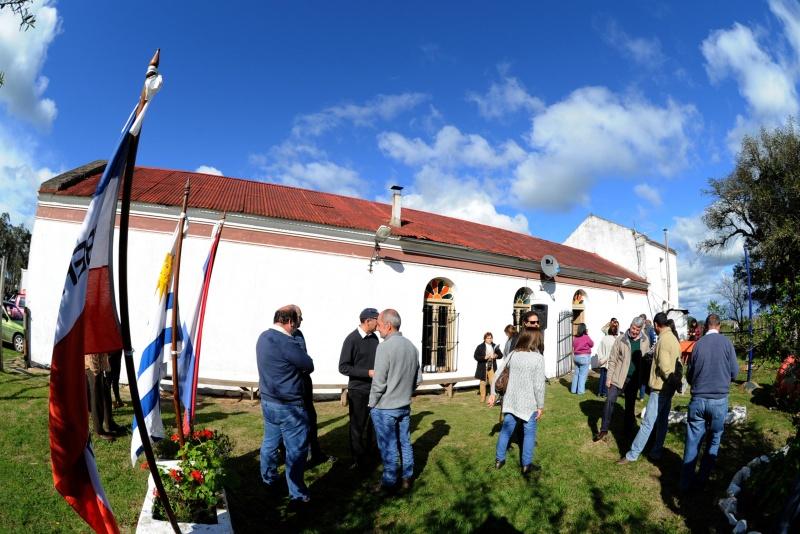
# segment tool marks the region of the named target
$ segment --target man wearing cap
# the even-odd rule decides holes
[[[349,377],[347,393],[349,410],[349,428],[351,453],[353,460],[352,469],[363,469],[369,464],[375,452],[375,439],[374,428],[369,415],[368,403],[374,369],[375,356],[379,341],[375,333],[379,312],[374,308],[365,308],[359,315],[360,325],[346,337],[343,343],[339,364],[339,372]]]

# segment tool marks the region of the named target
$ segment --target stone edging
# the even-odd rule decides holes
[[[771,455],[763,455],[755,458],[739,470],[733,477],[726,491],[727,497],[718,501],[718,505],[733,528],[732,532],[735,534],[757,534],[757,531],[747,531],[747,519],[736,519],[737,508],[738,502],[737,497],[741,490],[741,486],[751,475],[752,468],[762,464],[769,463],[774,455],[781,454],[786,454],[788,450],[788,444]]]

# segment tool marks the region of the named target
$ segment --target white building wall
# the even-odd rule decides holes
[[[314,382],[318,384],[345,384],[347,378],[337,372],[342,339],[357,326],[359,313],[364,307],[396,308],[402,317],[402,333],[421,350],[423,292],[432,278],[443,277],[453,282],[455,311],[459,312],[457,370],[451,373],[426,374],[426,378],[473,376],[476,367],[473,352],[487,330],[493,332],[496,343],[504,344],[503,327],[511,321],[514,295],[521,286],[533,289],[532,302],[549,304],[549,318],[545,338],[546,374],[553,377],[556,373],[558,311],[571,310],[573,292],[580,288],[587,292],[586,323],[594,340],[600,340],[600,327],[613,315],[622,322],[640,312],[646,304],[646,295],[638,292],[589,287],[558,280],[545,291],[539,280],[419,264],[378,261],[369,274],[367,258],[221,240],[212,277],[202,344],[200,377],[253,381],[258,379],[254,347],[259,334],[271,325],[274,309],[293,302],[303,309],[302,329],[315,364]],[[29,265],[28,304],[32,311],[32,361],[49,366],[58,309],[67,265],[80,227],[78,223],[35,219]],[[149,341],[155,283],[170,242],[171,234],[133,229],[129,238],[129,296],[132,338],[135,352],[140,353]],[[184,242],[179,299],[187,315],[190,298],[200,285],[200,270],[207,254],[211,238],[189,237]]]
[[[677,256],[673,253],[665,254],[664,248],[654,244],[642,234],[636,233],[631,229],[590,214],[564,242],[564,244],[596,254],[646,278],[649,285],[647,304],[639,313],[647,313],[651,319],[655,313],[666,310],[665,303],[669,299],[669,307],[677,308],[679,304],[678,289]],[[667,298],[667,273],[665,260],[669,258],[670,298]]]

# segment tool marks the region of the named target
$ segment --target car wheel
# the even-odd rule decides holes
[[[16,351],[22,353],[24,350],[24,338],[22,334],[18,333],[13,336],[13,345]]]

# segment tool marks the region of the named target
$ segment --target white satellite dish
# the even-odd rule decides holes
[[[550,255],[546,255],[542,257],[540,264],[542,271],[544,275],[551,279],[556,277],[560,271],[560,267],[558,262],[554,256]]]

